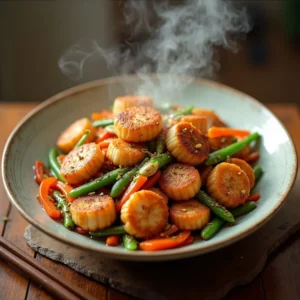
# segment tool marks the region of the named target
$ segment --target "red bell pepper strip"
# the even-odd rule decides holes
[[[42,161],[38,160],[36,162],[35,160],[34,171],[35,175],[34,178],[37,183],[37,184],[41,184],[41,182],[45,179],[44,172],[44,163]]]
[[[57,181],[55,185],[54,184],[53,188],[57,189],[61,192],[62,192],[65,197],[69,203],[71,203],[76,199],[71,197],[70,198],[69,193],[72,189],[73,191],[73,187],[69,185],[59,181]]]
[[[41,183],[39,189],[39,195],[38,197],[40,201],[46,212],[51,218],[56,219],[60,218],[61,214],[60,212],[54,204],[54,203],[50,198],[49,200],[50,194],[50,189],[56,185],[57,181],[57,179],[53,177],[48,177],[50,178],[45,178]]]

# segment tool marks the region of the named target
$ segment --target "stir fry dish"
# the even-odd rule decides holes
[[[39,186],[38,199],[47,214],[70,230],[94,239],[105,240],[108,246],[123,246],[128,250],[156,251],[186,246],[197,240],[209,240],[226,225],[235,223],[237,218],[250,212],[256,207],[261,194],[252,192],[262,173],[260,166],[252,166],[259,160],[259,153],[255,150],[256,143],[260,137],[259,133],[241,129],[229,128],[215,112],[191,106],[185,108],[174,104],[168,112],[159,111],[150,97],[140,96],[123,96],[115,99],[112,110],[107,109],[92,113],[90,119],[85,117],[76,121],[67,128],[63,128],[55,146],[49,152],[47,165],[37,159],[34,166],[35,179]]]

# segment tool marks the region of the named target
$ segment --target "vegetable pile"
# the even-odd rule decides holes
[[[259,166],[253,167],[259,158],[259,153],[255,151],[255,143],[261,136],[256,132],[252,133],[247,130],[230,128],[212,111],[202,109],[191,106],[184,108],[174,105],[168,114],[164,114],[155,109],[151,98],[142,96],[123,96],[115,99],[112,111],[105,110],[91,114],[91,121],[87,118],[78,119],[60,134],[55,147],[49,150],[48,159],[48,167],[38,159],[34,164],[35,179],[39,186],[38,198],[46,213],[52,218],[60,222],[68,229],[95,239],[105,239],[108,246],[122,245],[128,250],[156,251],[190,245],[198,237],[204,240],[209,240],[222,228],[228,224],[234,224],[237,218],[250,212],[256,207],[261,194],[252,192],[263,172]]]

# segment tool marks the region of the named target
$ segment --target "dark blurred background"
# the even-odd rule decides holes
[[[114,0],[72,0],[24,1],[0,1],[0,35],[1,39],[0,56],[0,101],[42,101],[56,93],[70,87],[79,84],[63,76],[58,67],[58,59],[68,47],[81,38],[85,37],[96,38],[101,46],[107,47],[113,43],[124,42],[130,33],[120,26],[123,17],[122,12],[124,1]],[[235,53],[222,49],[218,49],[220,68],[216,73],[215,79],[249,94],[264,103],[277,102],[290,102],[300,104],[299,88],[300,84],[300,0],[272,1],[234,1],[241,5],[245,5],[249,12],[253,25],[252,30],[243,38],[237,37],[239,50]],[[97,71],[85,72],[89,74],[81,82],[110,76],[111,72],[104,68],[99,67]]]

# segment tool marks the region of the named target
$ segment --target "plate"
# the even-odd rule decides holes
[[[221,248],[247,236],[263,225],[277,212],[284,202],[295,180],[297,167],[297,160],[296,153],[292,140],[284,127],[272,113],[261,103],[247,95],[221,84],[206,80],[195,79],[187,84],[182,84],[182,91],[173,102],[186,106],[190,104],[203,108],[212,109],[231,127],[242,128],[252,131],[258,131],[262,136],[259,148],[261,156],[259,163],[265,173],[255,188],[262,195],[257,209],[237,220],[236,225],[224,228],[215,237],[208,241],[197,240],[194,244],[180,248],[153,252],[135,251],[131,252],[121,247],[108,247],[103,242],[89,238],[68,230],[52,219],[44,212],[36,198],[38,187],[33,178],[32,166],[35,160],[39,159],[46,162],[48,150],[54,145],[60,132],[76,119],[90,115],[94,111],[99,111],[112,105],[114,97],[135,92],[143,84],[142,80],[135,76],[122,76],[96,81],[80,85],[60,93],[40,104],[19,123],[8,139],[3,153],[2,170],[4,185],[11,201],[27,221],[45,233],[65,243],[94,253],[98,255],[118,259],[136,261],[161,261],[185,258],[207,253]],[[159,81],[153,78],[154,90],[156,94],[159,89]]]

